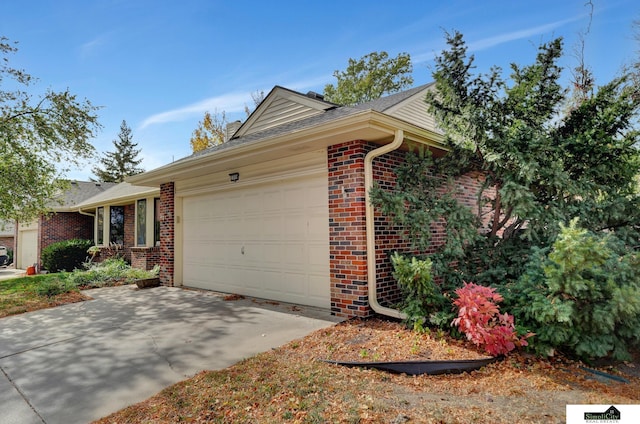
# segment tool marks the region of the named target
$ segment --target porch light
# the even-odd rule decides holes
[[[237,182],[239,179],[239,174],[238,172],[234,172],[229,174],[230,180],[232,182]]]

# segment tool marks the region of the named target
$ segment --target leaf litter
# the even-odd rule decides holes
[[[244,360],[227,369],[201,372],[189,379],[169,387],[149,399],[101,419],[97,423],[326,423],[506,423],[519,422],[542,423],[560,423],[565,421],[565,405],[570,404],[636,404],[640,402],[640,377],[624,374],[629,383],[597,380],[581,368],[584,364],[561,357],[542,359],[523,353],[516,353],[476,371],[461,374],[430,376],[409,376],[368,369],[340,367],[323,360],[367,361],[478,359],[486,356],[469,343],[436,333],[426,334],[408,330],[401,323],[374,318],[365,320],[354,319],[318,331],[280,347]],[[616,367],[601,370],[608,373],[617,373]]]

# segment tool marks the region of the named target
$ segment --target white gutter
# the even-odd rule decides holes
[[[90,216],[95,218],[96,215],[91,213],[85,212],[82,211],[82,209],[78,209],[78,213],[82,215]]]
[[[401,146],[404,140],[404,134],[403,130],[398,129],[392,142],[369,152],[365,157],[365,193],[366,207],[365,211],[366,229],[366,239],[368,283],[368,298],[371,308],[377,313],[400,319],[407,319],[406,314],[398,310],[390,308],[384,307],[380,305],[377,299],[377,282],[376,267],[375,244],[374,208],[370,201],[370,190],[373,185],[373,160],[382,155],[397,149]]]

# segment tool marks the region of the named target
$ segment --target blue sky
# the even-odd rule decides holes
[[[560,63],[568,68],[574,67],[578,35],[589,27],[589,10],[585,0],[417,1],[353,0],[294,1],[132,0],[36,0],[4,2],[0,9],[0,34],[18,43],[18,52],[10,57],[12,67],[22,68],[39,79],[33,93],[67,89],[101,107],[98,113],[103,128],[93,142],[98,152],[112,151],[122,119],[126,120],[141,151],[142,166],[149,170],[191,154],[189,138],[206,111],[225,111],[231,120],[245,118],[244,105],[252,106],[251,92],[262,91],[266,94],[277,84],[303,93],[310,90],[321,92],[326,84],[335,82],[333,71],[345,69],[349,58],[357,59],[373,51],[387,51],[391,57],[406,51],[413,58],[415,86],[430,81],[434,55],[445,47],[443,31],[462,31],[481,72],[496,64],[507,70],[510,63],[527,64],[534,60],[538,45],[561,36],[565,41],[565,56]],[[634,38],[633,20],[640,20],[640,4],[635,0],[593,0],[594,14],[586,40],[585,57],[600,84],[610,81],[624,64],[637,58],[640,45]],[[89,180],[93,163],[67,174],[70,178]]]

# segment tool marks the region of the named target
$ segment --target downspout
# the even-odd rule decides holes
[[[368,153],[365,157],[365,194],[366,206],[365,210],[366,230],[366,240],[368,283],[368,298],[370,306],[376,313],[400,319],[406,319],[406,314],[398,310],[386,307],[380,305],[377,299],[377,288],[375,239],[374,208],[370,201],[370,191],[373,185],[373,160],[382,155],[397,149],[401,146],[404,140],[404,134],[403,130],[396,130],[394,140],[390,143],[373,150]]]
[[[95,218],[96,215],[91,213],[85,212],[82,211],[82,209],[78,209],[78,213],[82,215],[90,216]]]

